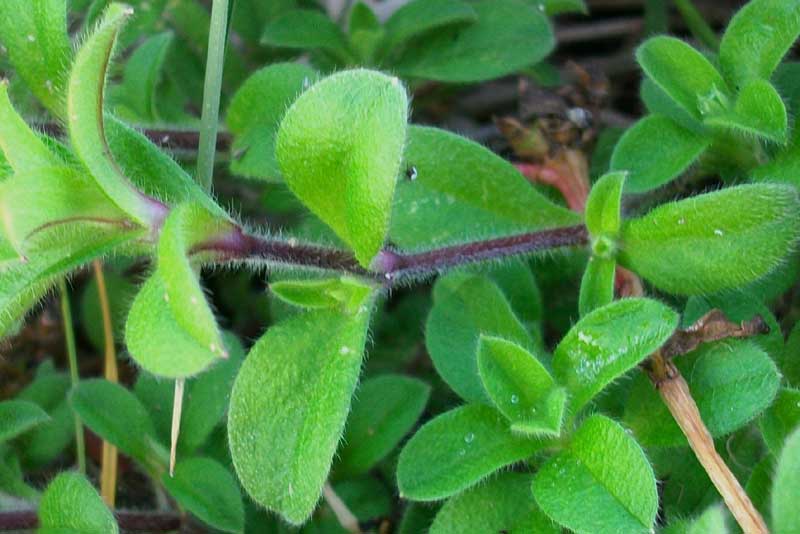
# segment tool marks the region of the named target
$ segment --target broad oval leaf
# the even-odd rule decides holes
[[[707,293],[738,287],[758,279],[772,271],[793,250],[800,228],[800,204],[794,187],[775,184],[758,184],[732,187],[660,206],[643,217],[625,222],[621,236],[622,249],[618,257],[621,264],[634,271],[660,289],[673,293],[687,295]]]
[[[760,419],[759,425],[767,447],[774,456],[778,457],[788,435],[796,428],[800,427],[800,390],[791,388],[782,388],[773,402]]]
[[[555,43],[553,31],[545,14],[534,5],[523,0],[478,0],[469,3],[477,16],[477,21],[465,27],[440,28],[433,36],[418,39],[408,45],[401,57],[390,66],[403,76],[458,83],[475,82],[501,77],[537,63],[543,59],[553,50]]]
[[[379,251],[387,234],[392,200],[406,136],[408,101],[405,90],[399,80],[374,71],[354,70],[337,73],[317,83],[299,97],[285,114],[278,133],[276,154],[284,179],[291,190],[342,239],[352,247],[359,262],[366,266]]]
[[[657,301],[643,298],[632,298],[616,301],[585,316],[566,334],[555,350],[552,364],[554,374],[558,382],[566,386],[569,394],[569,410],[573,415],[606,386],[646,358],[669,338],[678,325],[678,316],[674,311]]]
[[[65,116],[64,99],[68,75],[67,68],[71,61],[72,47],[67,31],[67,3],[62,0],[3,0],[0,4],[0,41],[6,49],[16,71],[43,105],[60,120]]]
[[[785,443],[778,460],[772,491],[771,502],[772,525],[776,533],[794,534],[800,530],[800,518],[797,513],[797,504],[800,500],[800,479],[797,475],[800,470],[800,428],[796,428],[788,438]]]
[[[732,84],[741,87],[754,78],[769,79],[783,57],[795,42],[800,34],[800,4],[795,0],[750,0],[731,20],[720,43],[719,60],[723,72]]]
[[[198,374],[207,368],[225,353],[220,345],[201,345],[178,321],[168,301],[166,286],[157,270],[142,286],[133,302],[126,322],[125,337],[128,350],[137,364],[154,375],[171,378],[184,378]]]
[[[533,348],[532,338],[515,314],[501,290],[486,277],[456,273],[439,279],[434,287],[434,305],[427,319],[425,341],[428,351],[439,374],[455,392],[467,401],[488,404],[492,403],[484,390],[478,372],[477,355],[479,335],[491,335],[510,340],[526,348]]]
[[[718,111],[727,107],[728,87],[720,74],[716,69],[702,54],[683,41],[672,37],[658,36],[648,40],[637,49],[636,57],[648,77],[652,80],[684,110],[697,120],[709,112]]]
[[[713,437],[724,436],[742,427],[769,407],[778,392],[780,380],[776,366],[767,354],[752,341],[731,340],[701,347],[692,355],[688,355],[676,360],[676,365],[686,378],[703,420]],[[686,438],[646,376],[641,374],[636,376],[630,390],[630,396],[638,400],[626,407],[624,421],[634,432],[638,440],[644,445],[650,447],[658,446],[669,447],[686,445]]]
[[[0,403],[0,443],[13,439],[42,423],[49,421],[50,419],[49,415],[35,403],[21,400],[9,400]]]
[[[537,357],[515,343],[496,337],[480,336],[477,359],[479,374],[484,387],[498,410],[510,420],[513,431],[531,435],[552,435],[556,436],[560,435],[566,401],[566,392],[557,386],[547,370]]]
[[[573,531],[582,534],[651,533],[658,508],[658,497],[654,473],[641,448],[619,424],[604,416],[596,415],[586,420],[574,436],[567,449],[547,461],[538,471],[533,481],[533,494],[541,509],[552,519]]]
[[[38,510],[39,526],[38,533],[43,534],[117,534],[120,530],[113,515],[94,488],[84,476],[77,473],[64,472],[58,475],[48,486],[42,497]]]
[[[397,189],[389,235],[391,242],[402,249],[415,250],[542,229],[578,224],[582,221],[577,214],[552,202],[537,192],[512,165],[484,147],[461,136],[432,127],[410,126],[404,161],[407,179],[401,179]]]
[[[289,106],[306,87],[316,81],[317,73],[308,66],[296,63],[279,63],[270,65],[254,73],[234,94],[227,111],[226,122],[235,139],[232,150],[231,172],[238,175],[272,181],[280,181],[280,172],[275,153],[276,136],[280,122]]]
[[[689,168],[712,143],[708,135],[701,135],[681,126],[669,118],[659,115],[650,115],[639,121],[624,134],[615,147],[611,160],[611,168],[615,170],[626,170],[629,174],[625,186],[626,192],[641,193],[657,188],[679,176]],[[653,154],[658,154],[659,158],[654,158]]]
[[[397,479],[401,497],[419,501],[429,501],[442,499],[472,486],[498,469],[527,458],[543,447],[545,442],[513,434],[503,416],[491,407],[479,405],[467,405],[442,414],[426,424],[410,439],[400,454],[397,469]]]
[[[709,116],[704,122],[709,125],[722,127],[741,132],[747,135],[756,135],[778,143],[786,144],[788,133],[788,120],[786,107],[781,96],[770,82],[760,79],[755,79],[746,83],[739,93],[733,109],[716,116]]]
[[[372,290],[370,286],[365,285],[362,281],[351,277],[344,276],[339,278],[300,280],[280,280],[270,284],[270,290],[283,301],[295,306],[311,309],[336,308],[349,313],[355,313]]]
[[[152,421],[146,409],[132,393],[121,385],[101,379],[93,379],[80,382],[70,393],[70,404],[86,426],[103,439],[118,447],[122,452],[149,466],[152,455],[151,444],[155,438],[155,432]]]
[[[430,534],[450,534],[460,532],[493,533],[506,532],[510,533],[525,532],[540,534],[559,534],[562,530],[548,519],[537,506],[530,492],[532,475],[508,472],[500,474],[485,483],[470,489],[448,500],[437,514],[430,530]]]
[[[225,532],[240,533],[244,532],[245,515],[239,487],[231,472],[215,460],[201,457],[196,457],[177,462],[173,477],[165,472],[162,476],[162,482],[167,490],[179,504],[207,525]]]
[[[318,501],[344,427],[361,366],[370,312],[366,308],[353,317],[331,310],[315,311],[296,315],[270,328],[251,350],[235,382],[231,397],[228,421],[229,444],[234,465],[242,485],[257,503],[276,512],[293,524],[301,524],[311,515]]]
[[[430,393],[430,387],[418,380],[410,377],[398,375],[383,375],[368,380],[361,384],[356,392],[338,456],[335,470],[336,476],[350,476],[364,473],[387,456],[416,423],[426,406]]]

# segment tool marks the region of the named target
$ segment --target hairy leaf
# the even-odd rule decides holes
[[[309,309],[336,308],[349,313],[356,313],[366,298],[372,290],[370,286],[355,278],[344,276],[339,278],[300,280],[280,280],[270,284],[270,290],[282,300],[290,304]]]
[[[656,300],[631,298],[613,302],[586,315],[566,334],[555,350],[553,360],[553,371],[556,379],[568,388],[570,411],[573,415],[606,386],[646,358],[669,338],[678,324],[678,314]]]
[[[512,341],[526,348],[532,348],[533,342],[524,326],[515,315],[509,303],[499,288],[485,277],[455,273],[439,279],[434,287],[434,305],[427,319],[425,342],[437,371],[452,389],[467,401],[487,404],[491,402],[485,391],[478,374],[477,355],[480,334],[495,336]]]
[[[64,119],[65,111],[63,102],[68,75],[67,68],[71,60],[72,48],[67,31],[66,1],[62,0],[3,0],[0,4],[0,41],[6,49],[16,71],[34,94],[50,112],[60,119]]]
[[[604,236],[613,238],[618,234],[621,226],[621,202],[623,189],[626,181],[626,172],[614,172],[602,176],[593,186],[588,197],[585,212],[586,226],[593,238]]]
[[[788,132],[788,122],[787,111],[784,103],[774,86],[765,80],[755,79],[748,82],[741,90],[732,111],[716,116],[711,116],[706,119],[705,123],[763,137],[769,140],[780,143],[786,143]]]
[[[481,145],[454,134],[436,128],[411,126],[404,161],[407,179],[402,179],[398,185],[389,234],[390,240],[401,248],[414,250],[540,229],[579,224],[580,217],[567,209],[556,205],[537,192],[513,166]]]
[[[772,271],[793,249],[798,233],[800,206],[795,188],[776,184],[759,184],[733,187],[660,206],[643,217],[625,222],[621,236],[622,248],[619,257],[620,263],[633,270],[659,288],[672,293],[688,295],[712,292],[738,287],[758,279]]]
[[[625,191],[632,193],[641,193],[657,188],[679,176],[687,170],[711,144],[709,136],[696,133],[681,126],[669,118],[659,115],[650,115],[639,121],[624,134],[616,146],[611,161],[611,168],[615,170],[625,170],[629,172]]]
[[[94,488],[84,476],[77,473],[64,472],[58,475],[48,486],[42,497],[38,510],[39,525],[38,534],[118,534],[119,528],[114,517]]]
[[[392,14],[386,22],[385,27],[386,36],[382,45],[389,53],[395,48],[409,41],[426,33],[456,25],[467,25],[477,21],[478,17],[474,9],[466,2],[459,0],[413,0],[403,5]]]
[[[764,351],[751,341],[732,340],[703,346],[694,352],[694,356],[683,357],[675,361],[678,367],[686,378],[703,420],[712,436],[719,437],[739,429],[761,413],[771,404],[778,391],[780,379],[775,364]],[[635,378],[630,391],[631,398],[636,398],[637,402],[629,404],[626,408],[624,419],[644,446],[684,446],[687,440],[661,399],[645,375],[639,374]]]
[[[536,474],[533,484],[533,493],[536,501],[545,513],[560,524],[580,534],[650,533],[659,507],[654,474],[641,448],[621,426],[604,416],[595,415],[586,420],[574,436],[567,449],[545,463]]]
[[[800,480],[797,475],[800,470],[800,428],[797,428],[787,439],[779,457],[772,492],[771,503],[772,525],[776,533],[794,534],[800,530],[800,518],[797,513],[797,504],[800,500]]]
[[[702,54],[681,40],[672,37],[658,36],[648,40],[637,49],[636,56],[638,61],[647,75],[652,80],[678,105],[696,119],[701,119],[703,115],[727,108],[728,88],[720,73]]]
[[[302,524],[313,512],[328,474],[338,442],[342,434],[361,366],[369,314],[366,310],[353,316],[327,310],[298,314],[270,328],[252,349],[235,382],[231,398],[228,429],[232,459],[242,485],[257,503],[276,512],[293,524]]]
[[[342,30],[322,12],[309,9],[298,9],[289,11],[267,24],[262,35],[261,43],[269,46],[307,50],[320,49],[329,53],[342,63],[347,64],[353,60],[353,54],[346,37]]]
[[[31,172],[44,168],[58,166],[63,164],[60,158],[52,152],[28,126],[12,106],[8,93],[8,84],[0,81],[0,148],[5,156],[5,160],[15,173]]]
[[[515,343],[500,338],[483,336],[479,339],[477,360],[479,375],[486,391],[497,408],[510,420],[512,431],[533,435],[560,435],[566,401],[566,392],[557,386],[547,370],[537,357]]]
[[[523,473],[503,473],[483,484],[470,489],[448,500],[436,516],[429,534],[450,534],[458,532],[506,532],[510,533],[527,532],[542,534],[558,534],[562,530],[551,522],[536,505],[530,492],[531,476]]]
[[[800,35],[800,3],[795,0],[751,0],[731,19],[720,44],[719,60],[723,72],[733,85],[742,87],[752,79],[769,79],[783,57]]]
[[[760,419],[760,428],[766,444],[772,454],[777,457],[779,456],[785,440],[794,429],[800,427],[800,389],[782,388],[774,401]]]
[[[373,71],[353,70],[338,73],[319,82],[300,96],[286,113],[278,133],[276,155],[286,182],[292,191],[340,237],[354,249],[356,257],[362,265],[368,265],[383,244],[388,228],[391,205],[405,141],[408,103],[406,92],[399,80]]]
[[[419,501],[440,500],[472,486],[495,471],[532,455],[543,446],[543,442],[513,434],[503,416],[491,407],[479,405],[467,405],[442,414],[426,424],[411,438],[400,454],[397,469],[397,479],[401,497]]]
[[[579,312],[582,317],[599,308],[611,303],[614,297],[616,266],[616,260],[592,256],[588,262],[581,281],[579,297]]]
[[[368,380],[361,384],[356,392],[351,413],[348,420],[335,469],[336,474],[340,476],[350,476],[366,472],[388,455],[415,424],[425,408],[430,392],[430,387],[415,378],[397,375],[383,375]]]

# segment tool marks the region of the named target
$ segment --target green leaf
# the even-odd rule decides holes
[[[64,99],[68,73],[66,69],[71,62],[72,48],[67,31],[66,1],[62,0],[3,0],[0,4],[0,41],[8,51],[8,55],[17,72],[36,97],[59,119],[63,119],[65,114]]]
[[[238,175],[272,181],[280,181],[280,173],[275,154],[275,140],[279,125],[287,109],[305,88],[316,81],[317,73],[308,66],[297,63],[276,63],[268,66],[254,73],[238,90],[233,97],[227,110],[226,121],[230,131],[234,136],[232,151],[231,172]]]
[[[122,84],[113,89],[119,103],[131,110],[133,117],[146,122],[160,122],[158,95],[158,86],[162,79],[162,72],[167,53],[175,36],[170,32],[164,32],[149,37],[138,47],[125,64]]]
[[[570,411],[573,415],[606,386],[646,358],[669,338],[678,324],[678,314],[656,300],[631,298],[616,301],[585,316],[566,334],[555,350],[553,360],[553,371],[558,382],[566,386],[570,397]]]
[[[477,362],[480,377],[485,389],[500,412],[510,420],[512,431],[536,436],[543,435],[559,436],[561,430],[566,400],[566,393],[564,389],[557,386],[547,370],[537,357],[515,343],[500,338],[481,335],[478,346]]]
[[[398,185],[391,221],[389,239],[400,248],[414,250],[541,229],[577,224],[582,221],[578,215],[565,208],[556,205],[537,192],[512,165],[484,147],[457,135],[436,128],[411,126],[404,160],[405,168],[416,172],[416,179],[402,179]]]
[[[582,318],[591,312],[612,302],[614,297],[616,266],[616,260],[592,256],[589,260],[581,281],[579,297],[579,311]]]
[[[298,314],[270,328],[254,347],[243,365],[234,385],[229,411],[228,428],[231,455],[242,485],[257,503],[276,512],[293,524],[301,524],[312,514],[318,500],[343,430],[362,363],[369,313],[366,309],[354,316],[324,310]]]
[[[786,441],[778,461],[774,482],[771,501],[772,524],[774,532],[782,534],[793,534],[800,531],[800,518],[797,513],[797,504],[800,500],[800,480],[797,475],[800,470],[800,429],[795,429]]]
[[[373,288],[362,281],[352,277],[345,276],[337,278],[302,280],[286,280],[270,283],[270,290],[283,301],[295,306],[310,309],[336,308],[348,313],[356,313]]]
[[[202,372],[224,355],[225,351],[221,349],[222,345],[201,345],[178,321],[169,303],[165,298],[167,289],[158,271],[151,275],[141,288],[132,305],[126,323],[125,338],[129,352],[138,365],[154,375],[170,378],[182,378],[192,376]]]
[[[180,505],[206,524],[221,531],[233,533],[243,533],[245,518],[243,505],[238,484],[230,472],[217,462],[209,458],[195,457],[178,462],[175,467],[174,478],[165,472],[162,476],[164,486]]]
[[[758,279],[771,272],[793,249],[798,233],[798,212],[800,208],[794,187],[772,184],[759,184],[733,187],[660,206],[643,217],[627,221],[623,227],[619,262],[646,279],[658,288],[672,293],[688,295],[713,292],[738,287]]]
[[[67,124],[73,148],[102,189],[115,204],[140,222],[147,224],[160,217],[161,207],[146,199],[136,190],[114,160],[105,135],[103,108],[106,77],[118,34],[123,24],[132,13],[132,9],[122,4],[112,3],[106,10],[102,20],[77,53],[70,76],[67,98]]]
[[[650,115],[639,121],[624,134],[615,147],[611,162],[611,169],[629,171],[625,192],[642,193],[664,185],[685,172],[711,144],[709,135],[701,135],[683,127],[669,118],[658,115]],[[654,159],[653,154],[658,154],[658,158]]]
[[[720,505],[710,506],[700,516],[693,520],[684,520],[672,522],[663,529],[662,534],[728,534],[729,532],[726,522],[727,519],[724,507]]]
[[[69,473],[65,472],[58,475],[48,486],[41,499],[38,510],[39,525],[38,534],[116,534],[120,531],[113,515],[106,506],[94,488],[85,477],[77,473]]]
[[[477,22],[464,27],[442,28],[429,37],[420,38],[409,44],[401,56],[391,67],[403,76],[459,83],[477,82],[502,77],[539,62],[553,50],[555,43],[553,31],[545,14],[525,0],[480,0],[469,3],[478,18]]]
[[[519,473],[503,473],[481,485],[470,489],[448,500],[436,516],[429,534],[450,534],[458,532],[512,533],[525,532],[540,534],[558,534],[562,530],[551,522],[538,508],[530,493],[531,475]]]
[[[753,79],[746,83],[739,93],[733,110],[706,118],[705,124],[727,128],[747,134],[753,134],[781,144],[786,144],[788,133],[788,120],[786,107],[781,96],[769,81],[760,79]]]
[[[724,436],[742,427],[769,407],[778,391],[780,381],[776,366],[766,353],[752,341],[732,340],[703,346],[689,355],[676,360],[677,367],[686,378],[703,420],[713,437]],[[629,393],[637,402],[628,404],[624,416],[625,423],[632,428],[638,440],[644,445],[650,447],[660,446],[670,447],[687,445],[686,439],[647,377],[640,373],[635,377]]]
[[[703,115],[727,108],[728,88],[721,75],[709,61],[699,52],[681,40],[672,37],[658,36],[648,40],[636,50],[636,58],[649,78],[655,82],[678,105],[696,119],[701,119]]]
[[[478,373],[477,354],[480,334],[491,335],[512,341],[526,348],[533,348],[532,338],[515,314],[500,288],[485,277],[456,273],[439,279],[434,288],[434,305],[428,317],[426,327],[425,344],[438,373],[454,391],[467,401],[487,404],[491,402],[484,389]]]
[[[783,57],[800,35],[800,4],[795,0],[751,0],[731,20],[720,43],[719,60],[723,73],[734,86],[742,87],[751,80],[756,78],[769,79]]]
[[[64,165],[57,167],[43,167],[17,173],[0,184],[0,226],[6,238],[21,256],[35,256],[42,246],[49,247],[48,235],[57,235],[61,239],[65,238],[63,230],[67,228],[94,228],[107,231],[130,229],[131,225],[123,212],[110,202],[108,198],[92,179]],[[77,232],[73,239],[79,243],[82,238]]]
[[[292,191],[341,238],[352,247],[359,262],[366,267],[381,248],[387,233],[392,200],[405,142],[408,102],[405,90],[398,79],[368,70],[354,70],[337,73],[317,83],[299,97],[286,113],[278,133],[276,155],[286,182]]]
[[[589,11],[584,0],[535,0],[536,6],[543,6],[548,16],[552,16],[567,13],[577,13],[587,15]]]
[[[39,233],[39,243],[34,245],[38,252],[29,258],[27,262],[17,262],[0,271],[0,338],[5,337],[17,322],[56,282],[66,274],[92,260],[123,247],[141,236],[140,231],[127,231],[116,229],[99,229],[91,226],[82,228],[79,234],[81,238],[77,239],[65,229],[54,236],[49,233]]]
[[[361,64],[373,64],[376,53],[385,33],[377,16],[370,6],[361,1],[356,1],[351,9],[348,18],[348,34],[351,46],[355,51],[359,59]]]
[[[596,415],[587,419],[576,433],[567,449],[545,463],[536,474],[533,484],[533,494],[541,509],[556,522],[580,534],[651,533],[658,507],[658,498],[653,471],[640,447],[619,424],[603,416]]]
[[[353,54],[346,37],[342,30],[322,12],[309,9],[296,9],[287,12],[267,24],[262,35],[261,44],[275,47],[308,50],[319,49],[329,53],[342,63],[347,64],[353,60]]]
[[[9,400],[0,403],[0,443],[11,440],[37,426],[50,420],[48,414],[37,405],[31,402],[19,400]]]
[[[342,445],[339,451],[335,471],[338,476],[350,476],[365,473],[389,454],[416,423],[426,406],[430,393],[430,387],[415,378],[397,375],[384,375],[365,381],[356,392],[351,413],[348,419]]]
[[[0,81],[0,148],[5,156],[5,160],[16,173],[26,173],[49,167],[59,166],[63,163],[42,141],[28,126],[11,104],[8,93],[8,84]],[[3,3],[0,8],[0,20],[2,20],[2,10],[7,5]]]
[[[502,415],[491,407],[479,405],[465,405],[438,416],[423,426],[408,442],[400,453],[397,469],[397,480],[401,498],[419,501],[429,501],[443,499],[470,487],[499,469],[528,458],[543,447],[544,442],[513,434],[508,427],[508,423]]]
[[[777,457],[780,453],[786,438],[794,429],[800,426],[800,390],[788,388],[780,389],[777,397],[761,418],[759,425],[765,442],[771,453]]]
[[[450,26],[474,24],[478,19],[476,12],[468,3],[460,0],[413,0],[403,5],[393,13],[385,23],[385,36],[382,46],[389,54],[394,49],[415,38],[427,33],[433,37],[433,30],[441,30]]]
[[[73,389],[70,398],[70,403],[85,425],[100,437],[116,446],[121,451],[148,466],[152,454],[152,444],[155,439],[155,432],[152,421],[146,409],[132,393],[121,385],[101,379],[83,380]]]
[[[193,247],[199,243],[217,238],[221,238],[231,231],[233,226],[230,220],[218,217],[208,211],[199,203],[193,202],[179,205],[172,210],[164,223],[158,243],[158,260],[157,271],[165,289],[164,298],[167,302],[177,323],[200,345],[223,358],[227,356],[218,326],[194,270],[197,265],[192,263],[187,255]]]
[[[615,172],[604,175],[593,185],[587,200],[585,212],[586,226],[593,238],[603,236],[613,238],[618,234],[621,226],[621,205],[622,193],[626,180],[626,172]]]

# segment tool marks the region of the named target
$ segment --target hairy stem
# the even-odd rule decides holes
[[[228,0],[214,0],[212,6],[205,79],[197,166],[197,180],[207,191],[211,189],[214,163],[216,152],[216,143],[223,72],[224,66],[224,55],[227,37]]]
[[[65,279],[61,278],[59,282],[60,302],[67,354],[69,366],[71,382],[72,388],[76,387],[79,381],[79,377],[77,359],[77,354],[71,309],[67,285]],[[85,446],[82,423],[77,414],[74,415],[75,426],[75,434],[77,463],[79,471],[84,474],[86,473],[86,461]]]
[[[98,296],[102,317],[104,341],[104,378],[113,383],[118,383],[118,370],[110,306],[102,263],[98,260],[94,260],[93,269],[98,288]],[[115,446],[107,441],[103,440],[101,462],[101,496],[107,505],[112,509],[115,505],[118,464],[118,452]]]
[[[712,437],[704,423],[686,382],[674,365],[657,352],[652,358],[650,377],[677,423],[687,438],[691,448],[734,517],[745,534],[765,534],[769,532],[763,519],[742,487],[716,450]]]
[[[441,271],[476,262],[503,258],[568,246],[579,246],[587,243],[588,235],[584,225],[576,225],[450,246],[419,253],[407,254],[387,249],[380,252],[373,261],[373,271],[361,267],[350,252],[331,248],[249,234],[238,228],[221,238],[200,244],[191,250],[190,254],[213,253],[219,261],[262,261],[307,268],[337,272],[375,279],[387,285],[397,285],[412,279],[433,275]]]
[[[178,530],[182,523],[180,516],[173,513],[156,513],[125,511],[116,511],[114,515],[121,529],[127,532],[153,533],[158,532],[172,532]],[[35,510],[16,511],[0,512],[0,531],[32,530],[38,527],[38,518]]]

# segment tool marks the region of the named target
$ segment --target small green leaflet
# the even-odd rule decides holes
[[[627,171],[609,173],[603,176],[593,185],[587,200],[585,212],[586,226],[594,240],[600,237],[615,238],[619,232],[621,225],[621,207],[622,193],[626,181]]]
[[[770,82],[760,79],[755,79],[750,81],[743,87],[738,95],[733,109],[717,115],[706,117],[705,124],[722,127],[750,135],[756,135],[777,143],[784,144],[788,141],[788,120],[786,108],[781,96]]]
[[[427,33],[456,25],[466,25],[474,23],[479,19],[471,4],[458,0],[413,0],[403,5],[390,16],[385,25],[385,37],[381,45],[387,55],[392,53],[393,49]]]
[[[120,531],[112,513],[105,505],[95,489],[84,476],[77,473],[65,472],[60,474],[49,484],[40,501],[38,510],[39,524],[38,534],[116,534]]]
[[[13,439],[42,423],[46,422],[50,420],[48,414],[37,405],[31,402],[19,400],[9,400],[0,402],[0,443]]]
[[[270,290],[283,301],[295,306],[310,309],[337,308],[349,313],[356,313],[363,304],[365,299],[373,289],[357,279],[346,276],[338,278],[302,280],[282,280],[270,284]]]
[[[579,310],[581,317],[612,302],[614,297],[616,266],[616,260],[608,259],[595,256],[591,256],[581,281],[579,297]]]
[[[322,50],[330,54],[343,64],[351,63],[354,57],[347,38],[340,28],[325,14],[317,10],[307,9],[296,9],[287,12],[267,24],[261,38],[261,43],[268,46],[306,50]]]

